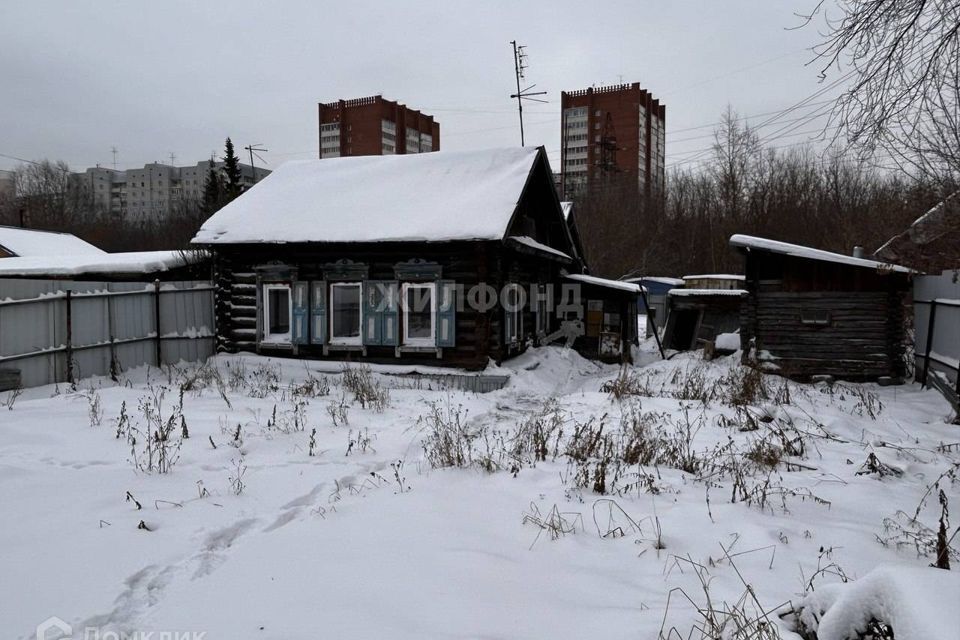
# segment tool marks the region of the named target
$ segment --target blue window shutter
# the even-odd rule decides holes
[[[292,308],[291,341],[294,344],[306,344],[308,341],[308,311],[309,307],[308,298],[308,283],[304,282],[295,282],[292,288]]]
[[[325,344],[327,340],[327,285],[326,281],[321,280],[311,282],[312,290],[310,322],[311,334],[311,342],[314,344]]]
[[[437,280],[436,287],[437,302],[436,309],[436,347],[455,347],[456,309],[456,289],[455,282],[451,280]]]
[[[382,281],[369,280],[363,282],[362,289],[363,300],[362,305],[362,344],[370,346],[382,345],[382,324],[384,291],[386,283]]]
[[[385,297],[383,303],[383,310],[381,316],[381,344],[385,346],[395,346],[399,345],[399,315],[398,311],[400,294],[398,281],[382,281],[382,292]]]

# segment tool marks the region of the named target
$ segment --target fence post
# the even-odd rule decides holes
[[[116,353],[114,323],[112,307],[113,307],[112,299],[109,295],[105,297],[108,329],[109,349],[109,359],[110,357],[109,367],[110,377],[114,382],[118,382],[119,368]],[[109,284],[107,284],[107,292],[111,291]]]
[[[928,373],[930,366],[929,364],[934,334],[937,305],[936,299],[932,299],[930,303],[930,311],[928,321],[927,336],[925,353],[923,374],[921,382],[923,386],[927,386]]]
[[[160,280],[155,278],[154,285],[154,301],[155,323],[156,334],[155,345],[155,349],[156,365],[158,368],[162,366],[162,346],[160,326],[161,311],[160,306]]]
[[[65,346],[66,368],[67,382],[72,386],[75,382],[73,360],[72,337],[72,290],[68,289],[65,293],[66,313],[66,329]]]

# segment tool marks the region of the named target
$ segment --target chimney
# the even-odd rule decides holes
[[[864,250],[862,246],[856,245],[853,249],[853,254],[852,254],[854,258],[860,258],[860,259],[864,258]]]

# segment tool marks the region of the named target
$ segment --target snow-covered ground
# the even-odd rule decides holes
[[[784,612],[805,603],[808,624],[823,620],[824,638],[873,619],[898,625],[896,638],[950,637],[960,626],[960,590],[958,572],[935,569],[917,551],[936,531],[941,510],[937,491],[927,487],[960,461],[960,427],[946,423],[951,409],[938,394],[915,386],[802,385],[746,374],[736,355],[705,363],[691,353],[663,362],[644,352],[641,365],[626,371],[585,361],[569,350],[537,349],[494,371],[512,376],[504,390],[482,395],[439,389],[408,377],[372,374],[374,397],[363,408],[338,374],[311,372],[311,362],[218,356],[203,368],[133,370],[120,381],[86,380],[74,391],[49,387],[28,390],[0,413],[0,621],[4,637],[32,638],[37,625],[54,615],[72,625],[76,637],[196,632],[207,638],[624,638],[687,637],[695,626],[767,614],[783,638],[798,638]],[[166,427],[169,469],[161,474],[145,449],[150,414]],[[945,476],[938,482],[955,513],[960,509],[960,485]],[[715,613],[698,614],[709,596]]]

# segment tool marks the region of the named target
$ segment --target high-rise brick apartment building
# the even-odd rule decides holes
[[[319,104],[320,159],[345,156],[405,154],[438,151],[440,147],[439,124],[430,116],[393,101],[383,99],[380,95],[370,97]]]
[[[640,88],[639,83],[634,83],[561,92],[561,182],[564,193],[569,196],[581,190],[596,180],[619,175],[636,176],[641,193],[651,197],[663,192],[665,183],[665,107],[649,92]]]

